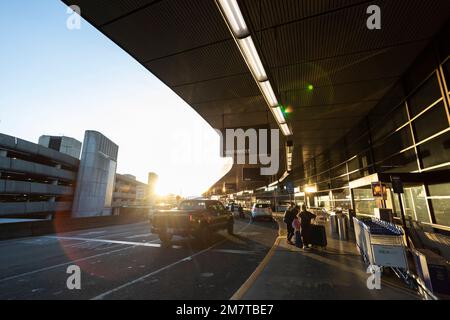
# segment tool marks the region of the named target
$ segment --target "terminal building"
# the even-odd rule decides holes
[[[112,199],[118,150],[118,146],[98,132],[86,130],[82,154],[81,149],[82,144],[76,139],[65,137],[41,136],[38,144],[0,133],[0,217],[33,218],[78,217],[108,215],[112,213]]]
[[[405,189],[401,199],[409,219],[440,233],[449,232],[450,222],[450,102],[449,97],[450,1],[381,1],[376,5],[382,14],[379,26],[370,26],[369,3],[357,1],[333,2],[316,0],[317,6],[307,5],[300,1],[193,1],[188,4],[179,1],[113,6],[80,0],[74,2],[82,7],[85,18],[171,88],[207,121],[215,129],[263,128],[280,129],[280,169],[277,175],[260,177],[246,174],[247,165],[235,164],[232,170],[212,187],[209,195],[236,194],[250,190],[253,198],[267,197],[297,200],[317,208],[353,210],[362,215],[375,215],[375,208],[390,208],[398,217],[399,201],[391,187],[391,175],[402,179]],[[372,183],[380,183],[386,191],[381,198],[372,193]],[[167,14],[174,20],[183,22],[183,28],[167,24]],[[175,10],[179,2],[184,4],[183,10]],[[154,18],[150,26],[147,16]]]

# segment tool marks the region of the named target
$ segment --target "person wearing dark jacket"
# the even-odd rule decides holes
[[[311,243],[310,239],[311,227],[312,223],[311,223],[316,217],[317,216],[308,211],[306,205],[302,205],[302,209],[298,216],[300,220],[301,226],[301,232],[303,240],[303,244],[305,248],[308,248]]]
[[[283,221],[286,223],[287,231],[287,242],[293,245],[292,241],[292,237],[294,236],[294,229],[292,225],[293,222],[298,212],[298,208],[296,211],[296,207],[294,203],[291,203],[289,207],[285,212]]]

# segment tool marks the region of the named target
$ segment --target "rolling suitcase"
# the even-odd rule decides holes
[[[312,245],[317,246],[324,248],[327,246],[327,241],[326,230],[324,226],[320,225],[311,225],[310,236],[310,241]]]
[[[301,233],[298,231],[296,231],[295,234],[295,246],[301,248],[303,247],[303,243]]]

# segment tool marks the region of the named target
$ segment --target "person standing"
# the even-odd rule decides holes
[[[292,242],[292,238],[294,235],[294,229],[292,225],[292,224],[297,213],[296,214],[295,208],[295,204],[291,203],[289,207],[287,208],[285,212],[283,221],[286,223],[287,231],[287,241],[289,244],[293,244]]]
[[[301,225],[300,220],[296,215],[295,217],[292,224],[292,225],[294,229],[295,239],[295,246],[299,248],[303,248],[303,244],[301,236]]]
[[[316,219],[316,215],[308,211],[306,205],[303,204],[301,209],[302,209],[298,216],[300,220],[302,239],[303,237],[303,244],[305,248],[309,248],[309,246],[311,243],[310,239],[311,231],[312,220]]]

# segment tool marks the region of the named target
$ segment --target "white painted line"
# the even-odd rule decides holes
[[[159,269],[143,276],[126,283],[120,286],[105,292],[92,298],[91,300],[102,300],[107,296],[120,290],[142,281],[161,272],[169,269],[184,262],[189,262],[195,257],[204,253],[222,244],[229,239],[225,239],[221,241],[208,248],[198,252],[190,256],[184,258],[166,266]],[[251,223],[250,222],[241,229],[239,233],[245,230]]]
[[[159,244],[151,243],[159,240],[155,240],[151,242],[134,242],[115,240],[100,239],[96,238],[91,239],[87,238],[71,237],[49,236],[45,238],[48,238],[60,240],[67,240],[71,241],[73,240],[80,241],[93,242],[97,242],[115,244],[119,244],[135,246],[140,246],[153,247],[160,248],[162,244]]]
[[[150,247],[152,243],[148,242],[146,243],[132,243],[134,244],[126,243],[121,243],[123,242],[117,243],[116,241],[112,242],[109,241],[107,242],[101,239],[85,239],[77,241],[87,241],[85,243],[89,241],[103,242],[108,243],[116,243],[119,245],[128,245],[128,247],[110,251],[103,253],[83,258],[52,266],[46,267],[32,271],[13,276],[2,279],[0,279],[0,283],[3,282],[12,280],[45,271],[72,264],[103,256],[133,248],[137,246],[143,246]],[[58,239],[62,237],[54,237],[48,236],[43,238],[60,240]],[[68,240],[78,240],[74,238],[64,237]],[[174,246],[171,248],[177,249],[181,248],[178,246]],[[158,240],[154,240],[150,242],[154,242],[160,241]],[[162,245],[154,245],[159,247]]]
[[[78,234],[81,236],[85,236],[92,235],[103,234],[107,232],[105,231],[92,231],[90,232]]]
[[[57,268],[76,263],[103,256],[122,251],[133,248],[135,248],[131,246],[127,247],[95,255],[82,258],[75,260],[70,261],[66,263],[62,263],[60,264],[47,267],[24,273],[18,275],[12,276],[6,278],[0,279],[0,283],[8,281],[27,276],[41,272],[46,271]]]
[[[152,233],[147,233],[145,234],[135,235],[127,237],[125,238],[127,239],[131,239],[142,238],[147,237],[153,235]]]
[[[150,273],[138,278],[124,284],[111,290],[105,292],[91,299],[92,300],[101,300],[105,298],[107,296],[113,293],[125,288],[142,281],[150,277],[175,266],[184,262],[187,262],[191,260],[195,257],[203,253],[208,251],[212,248],[226,241],[227,240],[223,240],[213,246],[198,252],[190,256],[184,258]]]
[[[222,253],[238,254],[249,255],[253,255],[257,253],[257,252],[254,251],[240,250],[216,249],[217,250],[212,250],[213,252]]]

